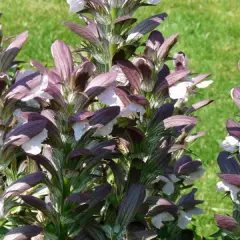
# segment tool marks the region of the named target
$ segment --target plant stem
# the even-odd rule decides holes
[[[116,44],[112,44],[110,41],[109,46],[109,47],[109,71],[112,66],[112,60],[117,47],[117,45]],[[111,10],[111,14],[112,24],[117,17],[117,13],[118,9],[116,8],[112,8]],[[111,27],[111,31],[113,34],[113,24]],[[113,35],[112,33],[111,35]]]

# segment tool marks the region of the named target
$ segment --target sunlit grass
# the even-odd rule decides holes
[[[216,161],[219,150],[219,143],[224,137],[226,133],[225,128],[225,119],[232,117],[238,112],[237,108],[233,103],[229,93],[231,88],[237,85],[240,78],[240,74],[237,68],[237,63],[240,58],[240,49],[239,45],[240,39],[240,13],[240,5],[238,1],[234,0],[186,0],[182,1],[176,0],[163,0],[159,7],[155,7],[148,9],[138,11],[138,16],[142,18],[165,11],[169,14],[169,19],[158,28],[163,32],[166,37],[178,32],[180,36],[179,42],[174,49],[176,51],[182,50],[187,54],[190,61],[190,67],[194,72],[205,73],[212,73],[212,78],[215,82],[210,88],[203,91],[195,100],[202,99],[214,99],[215,101],[212,105],[199,111],[197,114],[201,120],[198,129],[204,130],[208,133],[192,147],[195,153],[202,161],[207,170],[206,174],[198,185],[199,190],[198,197],[205,200],[204,208],[206,214],[197,218],[197,223],[200,227],[199,230],[207,236],[213,233],[217,229],[213,220],[213,216],[215,212],[224,213],[231,211],[231,203],[226,199],[222,200],[223,194],[215,192],[217,179],[216,174],[218,171]],[[50,46],[56,39],[60,39],[71,45],[75,45],[79,43],[79,38],[67,30],[61,23],[64,20],[79,21],[77,17],[69,14],[66,2],[62,0],[2,0],[0,3],[0,12],[4,13],[2,20],[5,35],[13,35],[28,29],[30,34],[30,39],[19,57],[27,62],[33,58],[51,64],[51,57]]]

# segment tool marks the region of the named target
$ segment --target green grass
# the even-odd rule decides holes
[[[198,217],[197,222],[200,232],[207,236],[213,233],[217,229],[213,220],[214,213],[226,213],[231,211],[231,202],[227,199],[222,199],[223,193],[217,193],[215,185],[218,180],[216,176],[218,169],[216,161],[219,150],[219,142],[223,139],[226,134],[225,127],[225,120],[237,114],[238,110],[232,101],[229,93],[231,88],[238,85],[238,80],[240,80],[240,74],[237,68],[237,64],[240,57],[240,49],[239,45],[240,39],[239,29],[240,15],[240,2],[235,0],[185,0],[181,1],[177,0],[162,0],[158,7],[138,11],[139,18],[141,18],[165,11],[169,14],[169,18],[159,28],[166,37],[178,32],[180,35],[180,39],[174,50],[177,51],[184,51],[188,56],[190,63],[190,67],[194,72],[205,73],[212,73],[212,78],[215,82],[210,88],[203,90],[199,96],[194,100],[212,98],[216,101],[210,106],[199,111],[198,114],[201,120],[199,124],[198,129],[207,131],[207,135],[197,142],[193,148],[195,152],[202,161],[207,170],[206,174],[198,185],[199,190],[198,197],[205,200],[203,207],[205,211],[205,215]],[[57,39],[65,40],[68,44],[76,45],[80,41],[78,37],[68,31],[61,23],[64,20],[69,20],[78,21],[77,17],[69,14],[67,5],[64,0],[2,0],[0,3],[0,9],[4,14],[2,21],[5,35],[13,35],[21,32],[27,29],[30,33],[30,37],[28,42],[21,54],[21,58],[28,61],[32,58],[38,59],[43,62],[51,62],[50,46]]]

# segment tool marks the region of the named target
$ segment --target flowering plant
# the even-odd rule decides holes
[[[13,218],[21,214],[20,222],[5,235],[4,239],[75,239],[171,239],[192,237],[195,232],[184,230],[194,215],[202,214],[202,210],[196,207],[204,201],[194,199],[197,188],[192,188],[194,182],[203,175],[204,169],[200,160],[187,155],[192,142],[203,136],[205,132],[191,133],[198,121],[193,115],[195,111],[211,103],[213,100],[204,100],[188,106],[187,101],[190,96],[197,93],[197,89],[206,87],[213,82],[207,79],[210,74],[192,74],[188,67],[188,59],[183,52],[176,53],[172,58],[169,53],[179,38],[177,33],[165,40],[162,34],[154,29],[168,17],[166,13],[156,15],[134,25],[137,20],[131,16],[137,8],[150,5],[159,1],[121,0],[100,1],[96,0],[81,1],[68,0],[71,10],[78,13],[85,22],[86,26],[64,21],[65,26],[83,38],[81,45],[74,56],[66,44],[59,40],[54,42],[51,49],[55,67],[48,69],[35,59],[30,62],[37,72],[28,70],[5,92],[3,105],[14,113],[15,124],[2,139],[3,159],[7,160],[12,152],[19,155],[18,159],[20,167],[24,163],[32,168],[25,168],[23,175],[4,190],[2,207],[5,217]],[[136,54],[136,50],[140,51],[142,37],[150,32],[142,54]],[[168,60],[173,60],[173,72],[166,64]],[[5,209],[7,199],[12,202],[12,208]],[[11,228],[4,225],[4,230]]]
[[[239,161],[239,141],[240,137],[239,132],[240,128],[240,124],[232,119],[228,119],[226,122],[226,127],[228,134],[221,144],[221,146],[225,150],[219,153],[218,159],[218,163],[221,173],[217,176],[222,180],[217,183],[217,191],[223,191],[230,196],[233,204],[233,212],[232,216],[216,214],[215,219],[217,224],[220,229],[214,236],[218,237],[222,237],[224,239],[239,239],[239,223],[240,201],[239,194],[240,190],[239,185],[240,168]],[[240,87],[236,87],[231,90],[231,94],[232,98],[238,107],[240,107],[239,97],[240,95]]]

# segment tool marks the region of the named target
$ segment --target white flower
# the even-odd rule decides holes
[[[211,80],[205,80],[207,81],[203,81],[196,85],[197,88],[206,88],[214,82]]]
[[[67,4],[68,3],[70,7],[70,11],[76,13],[84,9],[85,3],[85,1],[83,0],[67,0]]]
[[[240,144],[239,143],[238,139],[234,138],[236,137],[231,136],[227,136],[223,141],[220,146],[226,150],[227,151],[234,151],[238,149]]]
[[[148,0],[147,2],[150,4],[156,4],[160,2],[162,0]]]
[[[41,143],[45,140],[46,140],[48,136],[48,131],[46,129],[42,129],[44,130],[32,138],[28,141],[26,142],[21,146],[23,150],[27,153],[35,155],[39,154],[41,151]]]
[[[230,193],[232,200],[232,201],[236,202],[238,201],[237,199],[237,195],[240,190],[240,188],[238,188],[238,187],[228,183],[226,181],[222,180],[222,181],[217,183],[217,190],[219,191],[223,191],[230,192]]]
[[[185,101],[189,100],[187,99],[188,95],[188,88],[190,88],[193,84],[193,82],[187,81],[183,82],[180,82],[175,84],[169,88],[169,95],[171,99],[184,99]]]
[[[110,106],[119,106],[121,109],[124,108],[124,104],[123,103],[117,94],[115,93],[114,88],[115,87],[110,87],[108,88],[101,93],[98,97],[99,100],[104,104]]]
[[[205,169],[203,167],[199,167],[196,171],[193,172],[188,175],[183,175],[179,177],[184,179],[183,183],[186,185],[189,185],[194,184],[192,183],[202,177],[205,172]]]
[[[163,222],[173,221],[174,219],[174,218],[171,214],[167,212],[162,212],[164,213],[161,213],[153,217],[152,217],[151,221],[154,226],[159,229],[163,226],[164,226]]]
[[[83,120],[85,121],[82,121],[74,123],[72,127],[74,131],[75,140],[78,141],[82,138],[82,137],[91,127],[88,120]],[[106,136],[110,134],[112,132],[114,124],[116,123],[116,119],[114,119],[108,123],[104,126],[100,128],[97,129],[94,135]]]
[[[178,179],[175,175],[171,174],[169,176],[170,179],[166,178],[168,177],[163,176],[159,176],[151,183],[156,183],[160,181],[160,180],[165,183],[165,184],[162,189],[163,193],[165,193],[167,195],[171,195],[174,191],[174,183],[178,182],[181,179]]]
[[[109,122],[109,123],[104,126],[100,128],[96,131],[96,135],[105,136],[109,135],[112,131],[113,129],[114,124],[118,121],[115,119],[113,119],[113,120]]]
[[[188,224],[191,220],[192,219],[192,215],[199,215],[203,213],[203,210],[199,208],[196,208],[196,207],[192,209],[187,211],[180,210],[180,215],[178,219],[178,227],[182,229],[185,229]]]
[[[144,107],[142,105],[135,103],[131,102],[133,103],[128,104],[126,108],[124,109],[123,110],[120,114],[122,117],[129,117],[136,114],[137,113],[141,114],[140,115],[140,121],[143,121],[143,115],[144,115],[146,111]]]
[[[85,121],[82,121],[74,123],[72,127],[74,131],[75,140],[78,141],[79,141],[84,134],[91,128],[89,124],[88,120],[83,120]]]
[[[188,101],[189,90],[194,84],[194,78],[192,78],[192,79],[180,82],[179,82],[175,84],[169,88],[169,95],[171,99],[183,99],[185,102]],[[213,81],[211,80],[206,80],[208,81],[203,81],[195,86],[198,88],[205,88],[209,86],[209,85],[213,83]]]

